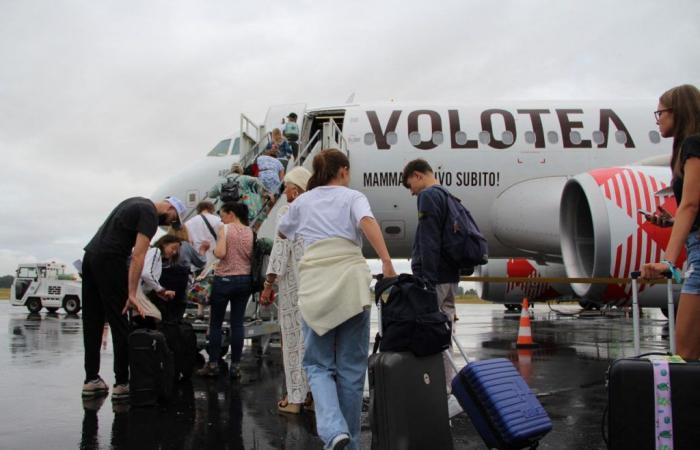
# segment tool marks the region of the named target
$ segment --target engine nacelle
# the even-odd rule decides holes
[[[561,250],[567,277],[604,277],[629,278],[631,272],[639,269],[644,263],[659,260],[669,241],[671,229],[654,226],[638,213],[639,209],[652,212],[661,205],[673,214],[676,210],[675,198],[668,191],[658,192],[670,185],[671,173],[668,167],[637,166],[598,169],[575,176],[567,182],[562,193],[560,213]],[[586,299],[603,303],[625,303],[631,295],[631,285],[573,284],[572,288],[576,294]],[[656,286],[640,290],[640,302],[645,306],[664,306],[666,302],[665,286]]]
[[[567,180],[565,177],[549,177],[524,181],[512,186],[501,194],[494,203],[492,210],[492,228],[495,236],[504,246],[527,253],[544,257],[550,260],[559,258],[560,250],[559,217],[558,211],[560,206],[561,192]]]
[[[514,304],[520,304],[525,296],[531,301],[540,300],[548,300],[566,298],[570,298],[574,296],[570,286],[566,284],[556,284],[542,283],[534,284],[517,282],[507,283],[499,283],[477,282],[476,292],[481,298],[495,303]],[[563,264],[549,263],[542,265],[530,259],[490,259],[487,265],[479,266],[475,272],[475,276],[490,277],[527,277],[535,279],[540,278],[561,278],[567,276]]]

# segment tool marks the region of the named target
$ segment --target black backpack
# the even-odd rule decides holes
[[[252,293],[256,293],[262,291],[264,287],[265,275],[265,271],[267,267],[267,257],[271,254],[272,242],[269,238],[257,238],[257,235],[254,231],[253,246],[251,260],[251,289]]]
[[[375,353],[378,346],[381,351],[410,351],[416,356],[427,356],[442,352],[450,346],[452,332],[450,322],[446,314],[438,309],[436,289],[422,278],[409,274],[402,274],[395,278],[387,279],[381,277],[375,286],[375,300],[378,304],[382,301],[381,296],[387,289],[392,288],[388,296],[388,300],[381,305],[382,335],[377,334],[375,341]]]
[[[476,266],[483,265],[488,262],[488,244],[469,211],[462,204],[460,199],[453,195],[442,186],[435,186],[446,195],[447,212],[443,228],[442,241],[442,254],[455,266],[461,268],[472,268]]]
[[[220,198],[222,203],[237,202],[241,199],[238,177],[233,178],[227,178],[226,182],[223,183],[220,190]]]

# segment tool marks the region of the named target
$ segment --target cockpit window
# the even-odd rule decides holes
[[[240,138],[238,137],[234,139],[231,155],[239,155],[240,153]]]
[[[207,156],[224,156],[228,155],[228,151],[231,141],[230,139],[225,139],[220,142],[209,152]]]

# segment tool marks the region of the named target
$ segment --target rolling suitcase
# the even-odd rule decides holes
[[[429,449],[452,450],[453,444],[448,415],[444,367],[441,353],[428,356],[418,357],[409,352],[384,352],[376,353],[378,346],[376,341],[374,352],[369,358],[368,366],[370,398],[370,420],[372,435],[372,450],[420,450]],[[379,319],[379,336],[381,333],[381,299],[378,303]]]
[[[174,370],[173,355],[167,345],[165,336],[159,331],[144,328],[134,330],[128,337],[130,379],[130,402],[132,406],[153,406],[159,402],[167,402],[170,398],[172,392],[174,376]]]
[[[452,361],[457,374],[452,381],[452,394],[455,396],[489,449],[510,450],[526,448],[536,448],[540,440],[552,429],[552,423],[547,413],[518,371],[508,359],[500,358],[473,362],[469,362],[463,349],[455,337],[455,344],[468,364],[459,371]]]
[[[173,352],[174,366],[174,380],[187,379],[191,378],[196,363],[197,353],[197,345],[196,336],[192,325],[185,322],[173,322],[165,321],[160,324],[160,329],[165,336],[168,347]]]
[[[700,390],[698,386],[700,379],[700,362],[677,363],[668,361],[667,355],[657,353],[641,355],[634,358],[623,358],[613,361],[608,370],[608,448],[612,450],[634,449],[639,450],[668,448],[677,450],[694,449],[700,448]],[[635,355],[640,353],[638,294],[638,284],[639,272],[632,272],[632,283],[634,342]],[[671,354],[675,353],[675,331],[672,283],[669,277],[667,282],[669,321],[669,339]]]

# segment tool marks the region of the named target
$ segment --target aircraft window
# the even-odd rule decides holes
[[[468,139],[467,140],[467,135],[466,133],[462,131],[458,131],[455,136],[456,143],[461,146],[465,145]]]
[[[240,153],[240,138],[236,137],[234,141],[231,153],[233,155],[239,155]]]
[[[409,140],[412,145],[416,146],[420,144],[421,142],[421,138],[420,133],[414,131],[409,134]]]
[[[549,143],[553,144],[557,144],[559,139],[558,135],[555,131],[551,131],[547,133],[547,139]]]
[[[375,137],[373,133],[366,133],[364,136],[364,144],[369,146],[370,145],[374,145],[375,141]]]
[[[397,133],[392,131],[393,132],[388,132],[386,135],[387,144],[390,145],[396,145],[398,142],[398,137]]]
[[[604,135],[601,131],[597,130],[592,133],[592,137],[595,144],[599,145],[603,144],[605,140],[605,136]]]
[[[525,141],[529,144],[534,144],[536,140],[536,136],[534,132],[532,131],[526,131],[524,137],[525,137]]]
[[[508,130],[505,130],[502,134],[501,141],[502,139],[503,144],[508,145],[512,145],[514,141],[514,136],[512,132]]]
[[[209,152],[207,156],[224,156],[228,155],[228,152],[231,141],[230,139],[226,139],[221,141]]]
[[[577,145],[581,144],[582,140],[582,138],[580,132],[574,130],[570,132],[570,140],[572,144]]]
[[[658,131],[654,130],[653,130],[649,132],[649,138],[652,143],[657,144],[660,142],[660,135]]]
[[[617,132],[616,130],[615,137],[616,141],[621,144],[625,144],[627,141],[627,135],[624,131],[620,130],[618,130]]]
[[[487,131],[481,131],[478,136],[479,141],[483,144],[489,144],[491,140],[491,134]]]
[[[432,142],[436,145],[441,145],[444,141],[444,137],[442,132],[440,131],[434,131],[432,135]]]

